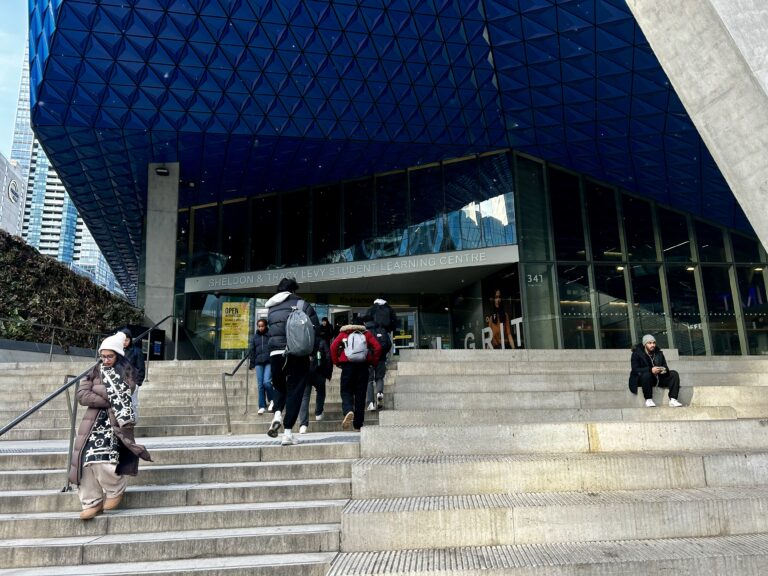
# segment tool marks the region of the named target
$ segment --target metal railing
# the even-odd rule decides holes
[[[243,364],[250,358],[250,350],[238,363],[232,372],[223,372],[221,375],[221,385],[225,408],[225,412],[228,434],[232,434],[230,411],[226,383],[226,377],[234,377]],[[249,371],[246,368],[245,395],[245,408],[243,415],[247,414],[248,410]]]
[[[96,348],[101,340],[109,334],[100,332],[81,330],[23,320],[0,317],[0,333],[11,340],[20,337],[19,330],[14,331],[5,324],[15,324],[21,326],[28,327],[37,335],[34,341],[44,341],[49,342],[49,363],[53,360],[54,346],[58,345],[66,351],[71,346]],[[29,337],[30,333],[22,333],[22,337]],[[68,337],[68,333],[75,336]],[[31,342],[33,340],[21,340]]]
[[[92,364],[87,369],[77,376],[71,377],[68,374],[63,385],[0,429],[0,436],[2,436],[54,399],[66,391],[68,398],[68,405],[70,416],[70,448],[67,460],[66,470],[67,480],[62,492],[70,491],[70,485],[68,477],[71,464],[77,413],[77,399],[70,397],[69,389],[92,371],[97,366],[100,364],[100,360]],[[139,340],[170,318],[174,318],[174,315],[168,315],[157,323],[134,338],[135,340]]]

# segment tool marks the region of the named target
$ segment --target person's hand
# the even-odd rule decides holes
[[[664,371],[663,367],[654,366],[651,371],[652,371],[653,374],[657,375],[663,373]]]

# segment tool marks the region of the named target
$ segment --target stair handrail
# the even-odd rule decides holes
[[[82,373],[68,381],[59,388],[44,398],[33,406],[0,429],[0,437],[23,421],[28,417],[36,412],[52,400],[67,390],[93,370],[100,363],[99,359],[84,371]],[[150,328],[146,330],[135,338],[139,339],[143,337],[158,326],[170,318],[175,317],[171,314],[162,319]],[[70,426],[74,427],[74,418]]]
[[[221,385],[225,408],[225,412],[228,434],[231,435],[232,431],[229,405],[226,386],[226,378],[235,376],[238,371],[241,367],[250,357],[250,349],[238,363],[232,372],[222,372],[221,377]],[[244,414],[247,414],[248,406],[249,373],[246,369],[245,398],[245,410]]]
[[[23,319],[16,319],[4,317],[0,317],[0,323],[12,323],[29,326],[34,328],[51,329],[51,334],[49,348],[49,362],[52,362],[53,350],[57,339],[60,346],[66,350],[70,345],[62,340],[59,334],[63,332],[68,332],[86,335],[90,344],[90,338],[96,336],[96,345],[100,336],[104,336],[105,333],[97,331],[91,331],[65,327],[52,324],[41,323]]]

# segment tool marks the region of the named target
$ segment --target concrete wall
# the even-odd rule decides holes
[[[25,342],[0,339],[0,363],[27,362],[48,362],[51,349],[50,344],[42,343]],[[59,346],[54,346],[50,360],[54,362],[64,362],[79,363],[96,358],[96,351],[91,349],[71,347],[65,351]]]
[[[768,2],[759,0],[626,0],[629,6],[692,120],[742,208],[764,246],[768,246],[768,201],[768,116]]]

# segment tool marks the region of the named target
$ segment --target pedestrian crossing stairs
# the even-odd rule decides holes
[[[653,392],[658,408],[644,408],[642,394],[634,396],[628,391],[629,351],[436,351],[404,351],[399,361],[392,410],[381,412],[379,425],[361,430],[361,458],[352,464],[352,499],[342,511],[341,553],[334,561],[329,576],[560,575],[755,575],[768,573],[768,357],[678,357],[674,350],[665,352],[671,368],[681,373],[683,408],[670,408],[664,389]]]
[[[226,378],[227,403],[225,403],[221,380],[222,373],[234,370],[237,360],[220,361],[154,361],[149,364],[149,377],[139,391],[139,420],[136,430],[136,437],[147,437],[228,434],[226,405],[229,409],[231,433],[236,434],[256,434],[266,431],[271,419],[271,413],[258,414],[258,393],[255,374],[244,365],[234,376]],[[57,389],[68,380],[86,370],[93,362],[73,363],[0,363],[0,423],[5,424]],[[63,393],[3,436],[0,440],[47,440],[68,438],[75,391],[74,385],[68,393]],[[339,389],[340,370],[335,369],[331,381],[327,384],[325,408],[322,421],[315,420],[315,390],[310,399],[308,432],[324,432],[340,431],[343,417]],[[378,413],[366,412],[366,421],[369,425],[378,423]],[[391,375],[396,369],[396,362],[390,362]],[[387,382],[384,392],[389,392],[390,386]],[[83,407],[77,407],[80,416]]]

